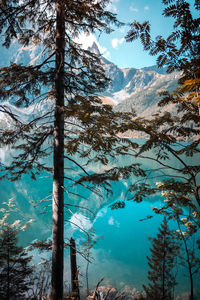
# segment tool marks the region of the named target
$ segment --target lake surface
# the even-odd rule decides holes
[[[98,213],[94,221],[91,222],[79,214],[76,215],[76,219],[80,221],[79,225],[81,225],[87,229],[91,227],[95,228],[97,234],[102,237],[91,251],[94,258],[94,262],[90,267],[90,281],[93,286],[104,276],[104,283],[108,283],[119,288],[124,288],[125,285],[141,288],[142,283],[146,282],[146,276],[148,267],[146,257],[149,253],[149,246],[148,237],[155,236],[156,232],[161,220],[161,216],[156,216],[153,219],[145,221],[139,221],[152,213],[152,204],[149,202],[145,202],[141,204],[133,203],[128,203],[124,209],[115,210],[111,210],[110,207],[103,207]],[[71,230],[76,239],[79,235],[77,231],[80,231],[72,225],[67,226],[66,234]],[[73,217],[73,222],[75,218]]]
[[[150,249],[151,243],[147,238],[156,236],[158,228],[162,220],[161,216],[152,214],[152,206],[161,207],[161,202],[156,200],[156,196],[151,203],[147,201],[140,203],[127,203],[126,208],[117,210],[111,210],[109,206],[100,209],[96,217],[92,222],[79,213],[72,217],[72,221],[76,221],[78,225],[87,230],[91,228],[95,228],[96,235],[103,236],[94,247],[91,251],[91,254],[94,259],[89,268],[89,279],[90,287],[94,288],[100,279],[104,277],[103,285],[109,284],[121,290],[132,290],[136,289],[142,291],[142,284],[148,284],[147,273],[149,269],[146,257],[150,255]],[[176,295],[188,295],[189,287],[188,269],[180,267],[177,277]],[[83,240],[80,230],[73,225],[68,224],[66,227],[66,242],[69,234],[75,238],[79,245]],[[81,274],[80,278],[83,286],[85,286],[86,274],[85,276],[86,263],[78,254],[78,264],[80,268]],[[200,273],[194,276],[194,287],[196,292],[200,293],[199,283],[200,279]],[[69,278],[69,256],[66,252],[66,268],[65,266],[66,277]],[[147,215],[153,215],[153,218],[142,221]],[[176,228],[175,224],[171,224],[171,228]]]
[[[151,254],[149,248],[151,244],[147,237],[155,237],[162,218],[161,216],[155,215],[150,219],[143,221],[139,221],[149,215],[153,215],[152,206],[160,207],[161,203],[161,196],[152,197],[138,204],[132,201],[126,201],[125,209],[111,210],[110,204],[116,201],[127,199],[127,187],[136,180],[132,177],[126,181],[120,181],[112,185],[113,195],[108,195],[102,190],[101,197],[87,192],[77,186],[73,187],[73,192],[83,195],[85,199],[76,198],[70,194],[66,195],[66,202],[72,204],[84,206],[93,211],[94,215],[83,209],[71,207],[71,211],[66,211],[65,219],[74,223],[65,222],[65,240],[67,243],[72,235],[76,239],[77,247],[81,252],[83,250],[82,243],[84,239],[84,235],[83,230],[87,231],[94,227],[96,236],[103,236],[91,250],[91,254],[93,258],[92,263],[89,267],[89,279],[90,287],[94,287],[101,278],[104,277],[103,284],[110,284],[122,290],[128,286],[128,288],[142,290],[142,285],[147,283],[147,276],[148,266],[146,256]],[[24,245],[36,239],[43,239],[51,237],[51,206],[52,180],[49,174],[43,174],[34,181],[27,176],[23,176],[21,180],[16,182],[10,182],[5,180],[0,181],[0,197],[1,205],[10,198],[14,198],[17,207],[20,211],[12,214],[12,219],[20,218],[26,220],[33,218],[35,221],[27,230],[20,234],[20,243]],[[179,293],[187,292],[189,288],[189,280],[187,277],[187,270],[182,270],[179,276],[179,285],[176,287]],[[78,263],[81,273],[80,280],[85,287],[85,277],[86,261],[78,254]],[[66,286],[70,282],[69,269],[69,251],[65,250],[65,272]],[[146,169],[152,168],[152,162],[147,160],[142,162]],[[122,165],[129,164],[133,158],[127,157],[122,159]],[[197,290],[199,287],[199,278],[197,274],[195,284]],[[90,171],[100,170],[100,166],[96,165]],[[178,167],[178,163],[172,160],[171,164]],[[159,172],[157,178],[153,181],[159,181]],[[49,256],[45,254],[39,254],[43,257]],[[41,203],[41,199],[46,200]],[[79,227],[75,226],[75,222]]]

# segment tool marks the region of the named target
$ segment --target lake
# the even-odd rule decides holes
[[[136,180],[132,177],[125,181],[121,181],[112,184],[113,195],[108,195],[103,189],[101,192],[101,197],[87,192],[77,187],[73,187],[73,192],[81,194],[85,197],[81,199],[69,194],[66,197],[66,202],[72,204],[84,206],[93,211],[93,214],[86,210],[74,207],[67,211],[64,219],[72,221],[65,223],[65,240],[67,243],[72,235],[76,240],[77,248],[81,251],[83,250],[82,243],[84,239],[83,235],[83,230],[87,231],[94,227],[96,236],[103,236],[91,250],[92,262],[89,267],[89,279],[90,287],[94,287],[101,278],[104,277],[103,284],[110,284],[121,290],[129,288],[132,289],[142,290],[142,285],[147,283],[147,276],[148,266],[146,256],[151,254],[149,248],[151,244],[147,238],[155,236],[162,217],[154,214],[153,218],[147,220],[141,221],[149,215],[153,215],[152,208],[154,206],[159,207],[162,202],[160,195],[151,197],[140,203],[136,203],[132,201],[126,201],[127,197],[127,187]],[[32,180],[26,175],[19,181],[11,182],[4,180],[0,181],[0,187],[1,203],[13,197],[19,211],[12,214],[12,219],[20,218],[25,220],[32,219],[36,220],[27,230],[20,234],[20,243],[24,245],[36,239],[43,239],[51,237],[51,201],[52,180],[46,173],[39,176],[36,181]],[[189,288],[189,278],[187,278],[187,270],[182,270],[179,275],[179,284],[176,290],[181,294],[187,292]],[[85,286],[85,276],[86,262],[79,254],[77,258],[81,273],[80,280]],[[66,286],[70,282],[69,267],[69,251],[65,250],[65,274]],[[125,200],[127,206],[122,209],[112,210],[109,204],[120,200]],[[155,164],[152,167],[152,161],[142,161],[146,169],[157,168]],[[128,156],[122,159],[122,165],[130,164],[133,158]],[[96,165],[91,168],[90,172],[99,171],[101,167]],[[149,181],[152,183],[159,180],[159,173],[156,172],[157,178]],[[199,278],[196,274],[196,290],[199,285]],[[178,163],[172,160],[171,164],[178,167]],[[38,260],[38,254],[35,253],[36,261]],[[45,253],[40,256],[47,257]],[[41,199],[45,200],[40,204]],[[75,223],[80,227],[74,226]],[[73,173],[72,170],[67,173]]]

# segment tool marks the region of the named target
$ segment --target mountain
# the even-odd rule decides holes
[[[157,112],[161,110],[157,105],[161,98],[159,93],[166,90],[171,92],[175,90],[177,86],[177,82],[180,75],[179,73],[165,74],[160,74],[154,71],[150,71],[138,70],[137,74],[138,78],[135,76],[133,77],[131,82],[134,83],[140,82],[140,86],[136,86],[127,92],[127,87],[119,92],[114,94],[114,97],[121,97],[122,101],[119,102],[115,109],[122,112],[128,112],[134,109],[140,117],[147,117],[151,116]],[[173,108],[172,105],[169,105],[163,109],[171,112]],[[145,78],[149,78],[149,80],[145,80]]]
[[[159,93],[164,90],[172,91],[176,88],[178,79],[181,73],[175,72],[167,75],[165,68],[158,68],[157,66],[145,67],[141,69],[131,68],[120,68],[106,58],[102,56],[102,63],[104,64],[107,75],[111,80],[111,82],[108,88],[102,96],[103,102],[114,106],[115,110],[124,112],[134,110],[141,116],[150,116],[159,111],[157,104],[160,100]],[[38,63],[42,59],[43,53],[41,47],[29,47],[21,48],[15,41],[7,54],[4,49],[0,47],[1,62],[0,67],[3,61],[7,66],[9,61],[16,63],[27,64],[25,63],[34,64],[37,59]],[[18,109],[17,114],[23,115],[26,120],[29,114],[32,109]],[[88,49],[98,55],[101,55],[98,47],[96,43],[93,43]],[[0,112],[0,119],[5,121],[5,113],[4,116]],[[165,109],[172,111],[173,107],[166,107]],[[45,110],[47,104],[44,104],[44,110]],[[9,102],[5,104],[9,107]]]
[[[110,100],[110,104],[115,105],[115,110],[123,112],[129,112],[133,109],[141,116],[149,116],[161,110],[157,105],[160,99],[159,93],[162,91],[167,90],[172,92],[177,86],[177,82],[181,72],[174,72],[168,75],[165,68],[159,68],[156,66],[149,67],[145,67],[141,69],[131,68],[120,68],[116,65],[104,57],[102,57],[102,61],[105,66],[105,68],[107,75],[111,80],[111,84],[110,85],[105,93],[107,104]],[[100,52],[96,43],[93,43],[92,47],[89,49],[95,53],[100,55]],[[174,106],[169,106],[164,109],[172,111]]]
[[[102,64],[104,64],[107,75],[111,80],[111,82],[108,88],[102,96],[103,103],[112,105],[116,111],[125,112],[130,112],[134,109],[139,117],[149,117],[158,112],[168,111],[172,113],[175,107],[171,104],[160,109],[157,105],[160,99],[159,93],[165,90],[172,91],[176,89],[178,79],[180,76],[180,72],[174,72],[170,74],[167,74],[165,68],[160,69],[156,66],[146,67],[140,69],[132,68],[120,68],[105,57],[101,56]],[[15,42],[7,53],[5,51],[1,46],[0,51],[1,60],[0,67],[3,61],[7,66],[10,61],[21,64],[26,64],[28,63],[33,65],[35,61],[39,62],[42,60],[43,52],[41,47],[28,47],[22,48]],[[4,102],[4,106],[9,112],[10,108],[20,120],[29,121],[38,113],[46,111],[48,106],[52,105],[52,101],[47,100],[46,103],[41,103],[35,107],[21,108],[15,108],[8,102]],[[12,126],[12,121],[8,114],[4,113],[0,105],[0,128],[3,128]],[[87,49],[98,55],[101,55],[100,51],[96,43]],[[131,137],[138,137],[132,135],[132,133],[127,133]]]

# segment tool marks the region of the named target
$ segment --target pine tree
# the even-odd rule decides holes
[[[0,4],[0,30],[4,47],[11,47],[12,41],[17,40],[23,47],[36,45],[41,47],[41,60],[29,65],[11,63],[11,65],[0,69],[0,100],[8,99],[15,105],[23,107],[53,100],[54,105],[50,105],[49,111],[41,112],[29,122],[24,122],[16,117],[4,104],[0,108],[10,117],[15,125],[1,130],[1,140],[4,145],[10,144],[18,153],[10,166],[3,166],[3,176],[8,177],[12,180],[17,180],[25,173],[29,173],[34,180],[42,170],[51,171],[41,160],[53,152],[53,201],[52,208],[53,212],[52,271],[52,299],[60,300],[63,296],[63,240],[64,206],[64,180],[76,181],[64,173],[64,148],[66,160],[71,160],[71,155],[78,152],[82,143],[87,144],[90,148],[86,155],[90,155],[91,149],[102,152],[95,157],[106,164],[106,160],[103,155],[111,150],[111,141],[107,138],[114,133],[117,122],[114,118],[111,108],[107,106],[100,106],[101,102],[97,96],[107,86],[107,79],[99,56],[81,48],[75,39],[82,31],[87,34],[97,30],[110,32],[109,23],[119,24],[114,15],[106,10],[109,0],[64,0],[48,1],[32,0],[12,1],[2,0]],[[103,142],[99,137],[106,136]],[[86,153],[81,154],[84,158]]]
[[[154,300],[172,300],[173,296],[174,288],[176,284],[176,276],[174,272],[174,269],[176,265],[176,259],[179,249],[178,243],[174,241],[173,235],[168,226],[166,218],[165,217],[159,229],[156,238],[153,238],[152,241],[151,255],[148,259],[148,264],[150,268],[148,272],[148,278],[150,282],[148,286],[144,286],[147,298],[145,299]]]
[[[2,229],[0,237],[0,298],[5,300],[20,299],[24,299],[26,293],[29,289],[31,284],[29,277],[33,271],[33,270],[30,264],[32,257],[28,256],[23,247],[17,246],[17,230],[8,225]]]

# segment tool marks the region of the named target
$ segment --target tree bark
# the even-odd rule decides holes
[[[75,241],[72,237],[70,240],[70,251],[71,269],[71,278],[72,292],[72,296],[79,300],[80,298],[79,290],[78,273],[76,258],[76,248]]]
[[[10,252],[8,247],[7,254],[7,300],[11,299],[10,298]],[[8,238],[9,240],[9,237]]]
[[[64,184],[64,118],[63,114],[64,98],[64,65],[65,43],[65,30],[64,7],[63,1],[58,0],[56,4],[56,49],[55,92],[55,102],[54,125],[54,139],[53,162],[53,201],[52,206],[53,214],[52,235],[52,281],[51,300],[63,300],[63,265],[64,233],[64,192],[63,188]]]

